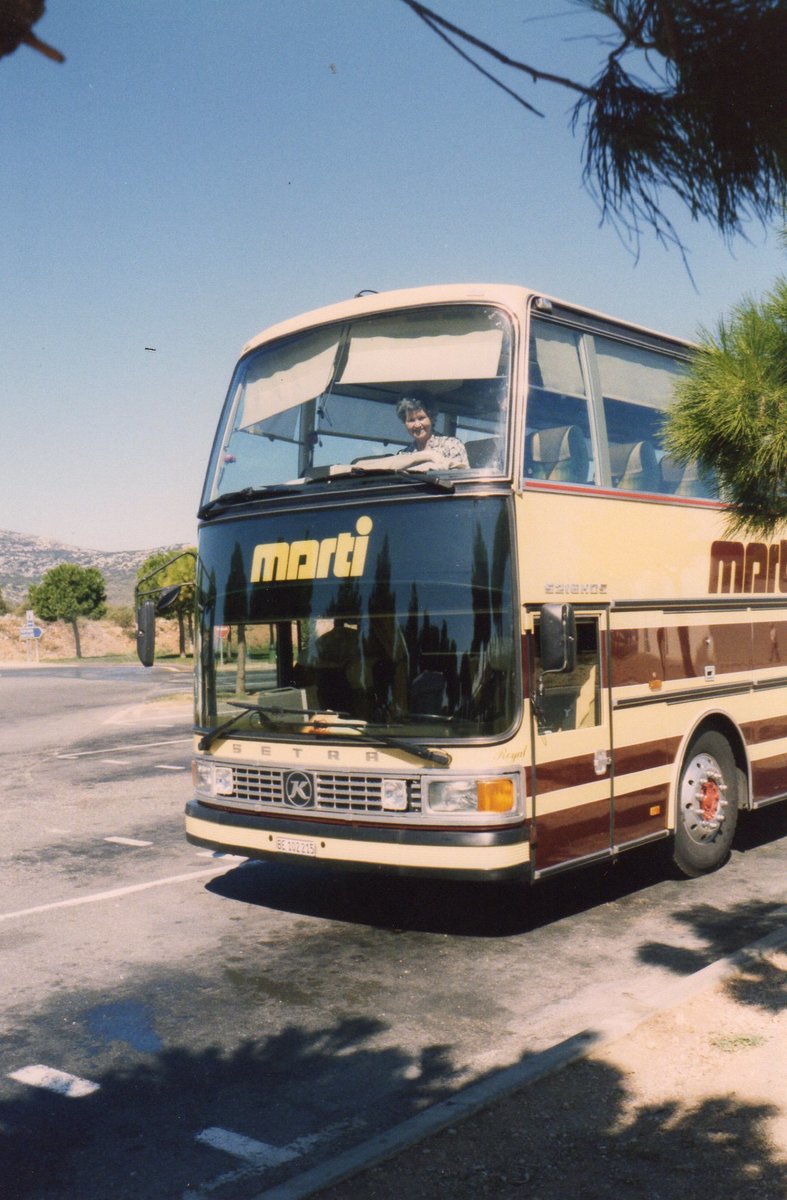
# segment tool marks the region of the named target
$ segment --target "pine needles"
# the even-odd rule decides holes
[[[746,299],[735,308],[728,319],[720,321],[716,333],[703,332],[690,374],[677,386],[676,400],[667,417],[664,442],[669,453],[683,463],[694,458],[703,469],[715,471],[733,532],[745,531],[766,539],[787,522],[787,279],[781,278],[762,302]]]

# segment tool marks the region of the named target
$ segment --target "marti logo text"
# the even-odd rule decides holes
[[[302,540],[289,543],[282,541],[257,545],[254,550],[250,577],[252,583],[265,583],[283,581],[358,577],[363,574],[369,540],[373,525],[370,517],[363,515],[357,519],[354,532],[340,532],[335,536],[318,540]]]
[[[709,592],[722,594],[739,593],[787,593],[787,541],[769,544],[757,542],[747,543],[719,540],[712,543],[710,554]]]

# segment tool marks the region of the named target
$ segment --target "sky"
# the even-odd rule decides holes
[[[571,92],[510,73],[503,79],[545,112],[543,119],[529,114],[441,43],[400,0],[50,0],[35,33],[67,56],[60,66],[24,47],[0,61],[0,410],[4,448],[0,527],[93,549],[130,551],[196,540],[198,502],[213,435],[235,361],[246,341],[268,325],[359,292],[438,283],[514,282],[688,339],[743,298],[767,293],[785,261],[776,230],[754,225],[730,246],[707,224],[695,224],[666,198],[666,208],[687,248],[691,275],[679,255],[645,232],[637,257],[600,215],[581,178],[582,136],[570,131]],[[605,54],[595,36],[608,25],[579,11],[571,0],[432,0],[441,14],[540,68],[588,82]]]

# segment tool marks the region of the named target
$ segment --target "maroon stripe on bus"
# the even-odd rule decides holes
[[[537,792],[543,794],[561,789],[581,786],[598,781],[599,777],[595,772],[593,756],[587,753],[580,756],[558,759],[548,762],[536,764]]]
[[[614,837],[616,844],[637,839],[667,827],[667,810],[669,795],[669,785],[665,783],[614,797]]]
[[[614,753],[614,767],[616,777],[673,763],[681,741],[680,737],[671,737],[628,746],[616,747]]]
[[[557,813],[546,814],[537,818],[536,865],[539,870],[576,858],[583,857],[606,850],[610,847],[610,806],[609,799],[579,806]]]
[[[780,716],[776,715],[756,721],[742,723],[741,729],[748,744],[758,744],[787,737],[787,716]]]
[[[753,800],[758,803],[787,793],[787,752],[767,759],[752,763],[752,780]]]
[[[539,795],[561,789],[581,786],[598,781],[600,777],[596,774],[593,759],[590,753],[568,758],[561,758],[545,762],[536,762],[537,788]],[[614,752],[615,776],[619,780],[629,774],[673,763],[681,741],[678,736],[624,747],[617,747]]]

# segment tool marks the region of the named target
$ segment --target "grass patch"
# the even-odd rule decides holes
[[[717,1036],[710,1039],[711,1044],[716,1048],[726,1053],[733,1053],[741,1050],[750,1049],[764,1044],[766,1040],[764,1037],[757,1035],[730,1035],[728,1036]]]

